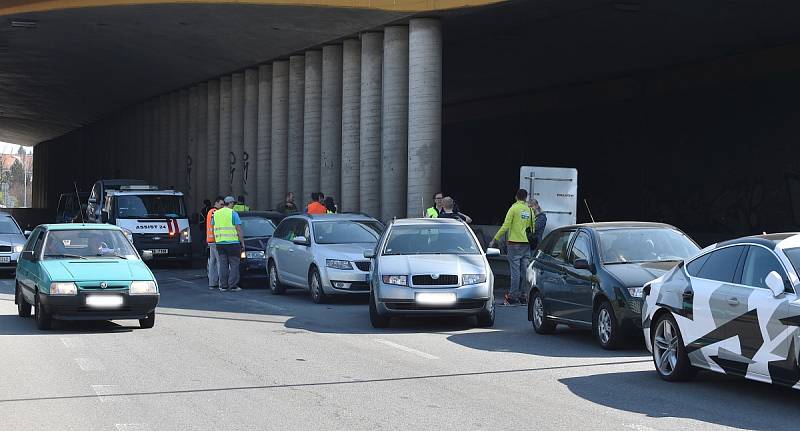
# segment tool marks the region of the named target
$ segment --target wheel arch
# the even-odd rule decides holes
[[[653,334],[656,328],[656,322],[665,314],[669,314],[670,310],[664,307],[659,307],[653,314],[650,325],[649,331],[651,340],[652,340]],[[675,328],[679,330],[681,328]]]

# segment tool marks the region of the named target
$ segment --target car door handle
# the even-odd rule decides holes
[[[727,301],[729,305],[734,306],[735,306],[739,305],[739,301],[738,298],[734,297],[730,297]]]

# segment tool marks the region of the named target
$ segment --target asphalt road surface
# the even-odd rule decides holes
[[[371,329],[365,300],[352,298],[325,305],[314,305],[303,292],[274,297],[262,287],[227,293],[208,290],[201,270],[156,270],[162,297],[154,329],[140,330],[137,322],[59,323],[49,332],[38,331],[33,320],[16,317],[12,279],[0,280],[0,430],[209,430],[422,429],[687,430],[735,428],[785,430],[796,428],[797,391],[702,372],[694,382],[677,384],[660,381],[644,348],[635,344],[628,349],[611,353],[600,349],[587,332],[564,329],[551,337],[533,334],[523,307],[499,307],[496,327],[474,330],[471,319],[403,321],[386,330]]]

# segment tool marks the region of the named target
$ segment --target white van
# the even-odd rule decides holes
[[[160,190],[158,186],[142,185],[126,185],[117,190],[107,190],[100,221],[120,226],[132,241],[136,249],[140,251],[148,250],[152,252],[154,260],[170,260],[184,262],[187,266],[191,264],[192,254],[190,226],[182,193],[174,190]]]

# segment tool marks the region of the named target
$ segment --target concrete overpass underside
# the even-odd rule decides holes
[[[221,193],[243,193],[259,208],[271,208],[287,190],[304,194],[318,189],[335,196],[345,210],[366,211],[383,218],[418,214],[433,191],[443,188],[479,223],[499,221],[517,186],[519,165],[571,166],[580,169],[580,197],[588,199],[596,218],[657,220],[674,223],[705,242],[738,234],[795,229],[800,222],[800,165],[796,151],[800,57],[800,5],[790,1],[773,2],[768,8],[755,1],[730,2],[703,0],[688,5],[670,1],[516,0],[494,2],[384,2],[385,8],[351,8],[268,4],[188,3],[97,6],[9,13],[0,41],[0,139],[36,145],[35,199],[38,206],[53,206],[58,195],[76,181],[82,188],[100,177],[139,177],[187,190],[195,207],[200,199]],[[581,207],[578,220],[589,219]]]

